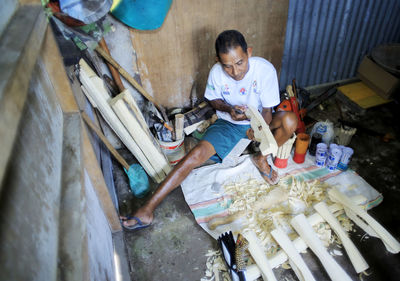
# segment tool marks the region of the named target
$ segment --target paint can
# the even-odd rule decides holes
[[[315,165],[319,167],[324,167],[326,163],[326,160],[327,158],[323,156],[317,156],[315,160]]]
[[[166,156],[168,160],[171,165],[176,165],[185,155],[185,153],[184,138],[181,139],[173,142],[166,142],[159,140],[160,146],[163,152]]]
[[[342,155],[340,159],[340,161],[337,166],[337,168],[344,171],[348,169],[348,163],[349,163],[354,152],[352,148],[348,147],[344,147],[342,150]]]
[[[326,163],[327,156],[328,152],[327,154],[328,149],[326,144],[321,142],[322,143],[317,144],[316,149],[316,154],[315,165],[319,167],[324,167]]]
[[[322,143],[317,144],[316,153],[316,157],[320,156],[321,157],[325,157],[327,156],[328,148],[326,144],[321,142]]]
[[[342,153],[341,149],[336,145],[335,145],[330,148],[328,156],[326,163],[326,167],[327,167],[329,171],[335,171],[340,160]]]

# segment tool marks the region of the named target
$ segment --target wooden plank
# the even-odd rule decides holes
[[[39,54],[47,25],[46,17],[43,15],[41,5],[23,6],[18,9],[3,33],[9,36],[1,36],[0,47],[0,132],[2,140],[0,152],[0,183],[2,183],[6,169],[12,150],[23,108],[27,95],[28,88],[31,75]]]
[[[88,115],[84,112],[82,112],[81,115],[86,124],[91,128],[105,145],[107,148],[119,163],[127,170],[129,170],[130,166],[129,165],[125,160],[115,149],[107,139],[101,131],[100,129],[95,126]]]
[[[183,138],[184,136],[183,132],[184,122],[184,115],[182,114],[176,114],[175,117],[175,121],[174,125],[175,129],[175,136],[176,140],[179,140]]]
[[[99,165],[87,132],[83,125],[82,126],[81,132],[82,134],[83,158],[85,170],[86,170],[96,191],[98,197],[101,205],[109,223],[112,232],[121,231],[122,229],[119,218],[111,198],[106,185],[101,168]]]
[[[129,90],[130,89],[125,89],[122,93],[124,101],[125,101],[131,110],[132,110],[144,131],[145,131],[149,138],[152,138],[152,135],[150,131],[143,115],[141,111],[133,97]]]
[[[150,177],[158,183],[162,181],[162,179],[154,169],[151,164],[135,142],[133,140],[129,133],[108,104],[109,97],[102,80],[97,76],[84,60],[80,60],[80,80],[86,89],[85,94],[88,94],[98,107],[102,115],[106,121],[144,168]]]
[[[253,55],[263,57],[272,62],[279,74],[283,53],[288,6],[288,0],[281,1],[265,0],[243,1],[228,0],[218,1],[211,0],[195,1],[176,0],[172,2],[171,7],[161,28],[150,32],[131,29],[133,47],[136,51],[137,57],[137,62],[142,84],[146,91],[162,105],[168,108],[189,106],[191,93],[198,98],[203,98],[205,86],[209,71],[215,62],[215,50],[214,45],[216,37],[220,32],[226,29],[237,29],[245,35],[248,45],[253,47]]]
[[[164,178],[171,170],[169,163],[164,154],[159,151],[155,146],[153,142],[146,133],[137,120],[131,113],[126,105],[124,101],[124,95],[120,94],[109,101],[110,106],[114,111],[136,143],[146,157],[159,175]]]
[[[52,84],[59,102],[64,113],[69,113],[73,112],[78,113],[79,109],[72,91],[70,82],[67,76],[62,58],[54,37],[52,30],[49,27],[46,32],[45,38],[43,46],[42,57]]]

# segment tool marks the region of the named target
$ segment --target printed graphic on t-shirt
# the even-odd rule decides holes
[[[216,88],[212,85],[208,83],[207,84],[207,88],[214,91],[215,89]]]
[[[259,91],[257,91],[257,82],[255,79],[252,84],[253,91],[255,94],[259,94]]]
[[[247,92],[245,88],[241,88],[240,91],[241,96],[242,95],[246,95]]]
[[[222,88],[222,94],[225,95],[230,95],[229,88],[229,87],[226,83]]]

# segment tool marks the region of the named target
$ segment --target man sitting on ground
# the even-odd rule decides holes
[[[131,230],[146,227],[152,223],[154,210],[172,190],[179,186],[192,170],[202,164],[210,158],[219,162],[225,158],[241,138],[252,137],[252,131],[249,126],[250,122],[244,113],[248,104],[259,110],[273,134],[278,146],[283,145],[295,132],[297,125],[297,116],[292,112],[273,112],[272,108],[280,103],[279,90],[276,71],[271,63],[261,57],[252,57],[252,48],[248,47],[243,35],[235,30],[228,30],[221,33],[218,37],[215,44],[217,62],[210,71],[205,92],[205,97],[217,112],[218,120],[209,127],[203,138],[174,168],[167,176],[149,200],[130,217],[121,217],[124,228]],[[259,153],[253,156],[253,162],[266,182],[272,185],[278,183],[279,179],[278,175],[267,162],[267,157]]]

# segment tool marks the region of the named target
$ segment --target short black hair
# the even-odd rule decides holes
[[[230,50],[240,46],[245,53],[247,53],[247,44],[244,37],[239,31],[235,30],[226,30],[221,33],[218,36],[215,43],[215,48],[217,57],[220,58],[220,54],[225,54],[229,52]]]

